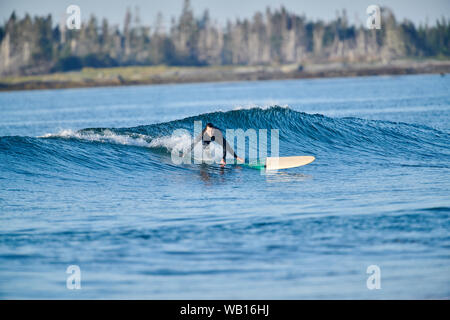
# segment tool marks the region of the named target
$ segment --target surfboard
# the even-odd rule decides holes
[[[301,166],[309,164],[315,160],[315,156],[290,156],[288,157],[268,157],[265,161],[256,163],[244,164],[248,167],[256,169],[275,170],[292,168]]]

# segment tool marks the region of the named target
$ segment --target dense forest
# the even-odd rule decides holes
[[[39,74],[80,69],[84,67],[103,67],[139,65],[257,65],[321,63],[336,62],[367,62],[378,61],[385,62],[402,57],[450,57],[450,22],[443,18],[431,26],[425,25],[418,26],[407,20],[399,22],[389,8],[382,8],[381,30],[369,30],[363,25],[358,26],[349,24],[345,11],[338,14],[335,20],[328,22],[308,20],[306,17],[289,12],[283,7],[275,10],[268,8],[262,13],[257,11],[251,19],[228,21],[225,27],[212,20],[207,9],[200,17],[194,16],[189,0],[185,0],[180,18],[171,20],[170,28],[164,28],[162,15],[158,14],[156,21],[151,27],[141,23],[138,10],[133,14],[129,9],[125,14],[123,28],[111,26],[105,18],[100,23],[94,15],[83,23],[80,30],[68,30],[64,23],[55,24],[51,16],[18,18],[14,12],[0,29],[0,75]]]

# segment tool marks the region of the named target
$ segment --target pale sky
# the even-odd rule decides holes
[[[450,19],[450,0],[393,0],[387,1],[375,0],[190,0],[195,15],[200,16],[207,7],[209,9],[211,18],[216,20],[221,24],[225,24],[227,19],[234,20],[238,18],[252,17],[256,11],[264,11],[266,7],[277,8],[283,5],[290,11],[300,14],[304,14],[312,20],[320,19],[327,21],[334,19],[338,10],[346,9],[350,22],[364,23],[367,17],[365,11],[367,7],[372,4],[391,7],[399,21],[407,18],[416,23],[425,23],[434,24],[437,19],[443,16]],[[133,10],[137,5],[140,9],[141,24],[153,26],[158,11],[163,12],[165,25],[169,26],[171,17],[178,17],[181,11],[183,0],[50,0],[0,0],[0,23],[6,21],[14,9],[21,18],[27,12],[33,15],[44,15],[51,13],[55,21],[59,21],[70,4],[77,4],[81,9],[82,20],[86,20],[92,12],[99,18],[105,17],[113,24],[123,25],[125,10],[129,7]]]

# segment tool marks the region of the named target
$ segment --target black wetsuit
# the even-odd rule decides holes
[[[191,146],[190,150],[192,151],[201,138],[203,147],[208,147],[211,142],[215,142],[222,146],[223,154],[222,158],[225,162],[227,151],[234,156],[235,160],[237,157],[237,155],[228,143],[219,128],[212,128],[212,134],[211,136],[207,134],[206,129],[203,130],[201,134],[197,136]]]

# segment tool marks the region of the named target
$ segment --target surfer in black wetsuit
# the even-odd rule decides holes
[[[241,162],[245,162],[242,158],[238,157],[234,151],[226,140],[221,131],[221,130],[216,127],[212,123],[208,123],[200,135],[197,136],[194,141],[191,145],[190,149],[191,153],[196,144],[201,140],[204,148],[208,148],[212,141],[217,143],[221,146],[223,151],[222,158],[220,163],[222,166],[226,164],[225,160],[227,152],[228,152],[234,156],[234,158]]]

